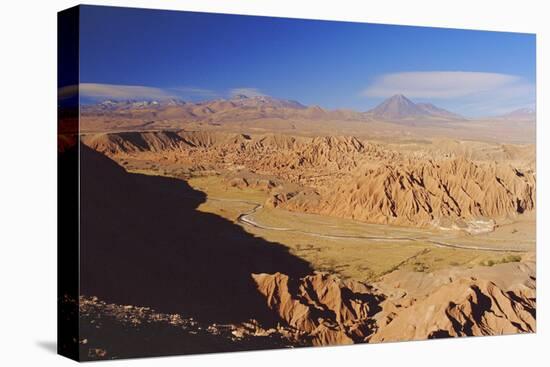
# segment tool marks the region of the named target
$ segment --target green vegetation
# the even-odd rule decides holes
[[[307,261],[316,270],[336,273],[345,278],[363,281],[374,281],[397,270],[426,273],[432,272],[451,267],[472,268],[479,265],[488,266],[504,263],[521,261],[521,256],[514,254],[485,251],[435,246],[422,240],[414,241],[400,241],[399,238],[429,237],[441,235],[424,228],[420,229],[396,226],[369,224],[352,220],[304,213],[291,212],[275,208],[264,207],[251,215],[251,219],[268,227],[289,228],[287,231],[268,230],[244,225],[244,229],[254,235],[288,247],[290,253]],[[196,209],[218,215],[232,221],[236,221],[240,214],[250,212],[259,204],[264,204],[268,193],[259,189],[231,187],[221,175],[205,175],[188,178],[187,182],[195,189],[206,193],[208,199]],[[146,169],[139,173],[155,174],[164,174],[156,170]],[[478,245],[473,238],[465,237],[459,241],[470,241],[474,245]],[[396,240],[383,239],[390,233]],[[362,239],[361,236],[370,237],[378,237],[382,239]],[[488,241],[485,237],[484,244]],[[338,236],[350,236],[344,238]]]
[[[496,260],[492,259],[485,260],[480,262],[480,265],[484,266],[488,266],[490,267],[499,264],[501,264],[513,262],[520,262],[522,258],[518,255],[508,255],[504,257]]]

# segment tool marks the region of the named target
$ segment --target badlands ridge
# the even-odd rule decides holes
[[[353,219],[373,223],[425,226],[457,226],[474,231],[483,229],[478,226],[490,226],[494,219],[505,219],[534,209],[535,188],[534,159],[528,149],[514,146],[489,147],[481,152],[469,151],[468,143],[459,144],[448,142],[448,152],[391,150],[383,145],[352,137],[296,137],[274,134],[254,136],[241,134],[179,131],[175,132],[138,132],[103,134],[82,137],[83,141],[92,148],[119,160],[138,156],[144,158],[160,155],[165,162],[179,167],[179,173],[200,172],[221,172],[228,177],[231,185],[259,187],[269,191],[270,196],[266,205],[293,211],[306,212]],[[445,149],[439,144],[437,150]]]
[[[536,166],[532,112],[522,110],[490,120],[471,121],[430,104],[416,104],[398,95],[367,112],[331,111],[267,97],[242,98],[193,104],[171,101],[161,104],[107,102],[81,110],[81,159],[100,153],[91,166],[116,175],[93,178],[94,205],[112,209],[112,216],[121,221],[116,228],[102,228],[114,220],[84,229],[106,242],[92,264],[85,264],[85,269],[101,279],[103,272],[117,271],[115,263],[129,268],[119,276],[130,284],[141,278],[156,296],[150,303],[143,290],[124,299],[96,293],[93,283],[79,303],[90,359],[124,356],[126,346],[114,340],[104,346],[102,331],[131,338],[151,354],[196,353],[205,342],[215,351],[411,340],[474,335],[497,335],[536,331],[535,215],[536,205]],[[154,265],[160,282],[178,282],[179,289],[163,304],[164,288],[142,274],[142,266]],[[132,243],[110,244],[122,224],[133,229],[140,222]],[[142,333],[159,333],[166,342],[153,347],[146,343]],[[223,310],[224,320],[216,320],[216,301],[232,306]],[[174,309],[175,293],[188,306]],[[128,263],[127,254],[141,260],[137,265]],[[224,231],[206,228],[211,222]],[[173,276],[183,273],[186,278],[180,282]],[[117,284],[108,284],[117,296]],[[150,246],[156,240],[160,250]],[[238,293],[230,291],[236,282]]]

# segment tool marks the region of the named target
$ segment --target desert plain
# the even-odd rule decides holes
[[[415,103],[403,95],[392,96],[371,111],[330,110],[266,96],[242,96],[196,103],[179,101],[109,101],[81,107],[79,143],[66,149],[79,149],[81,168],[81,293],[79,302],[82,352],[89,359],[96,359],[220,351],[415,340],[450,337],[536,332],[535,246],[536,242],[536,169],[534,112],[523,110],[491,118],[468,119],[430,104]]]

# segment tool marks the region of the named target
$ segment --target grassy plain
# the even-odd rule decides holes
[[[442,247],[428,241],[443,241],[471,246],[485,246],[492,243],[503,243],[500,235],[494,239],[489,236],[477,236],[443,233],[434,230],[371,224],[364,223],[352,220],[304,213],[299,213],[263,206],[266,196],[266,192],[249,188],[242,189],[228,186],[220,176],[203,176],[190,178],[188,182],[192,187],[207,194],[207,200],[199,206],[198,210],[215,214],[237,223],[250,233],[270,241],[280,243],[288,247],[291,253],[309,262],[315,270],[335,272],[346,278],[358,280],[375,280],[386,274],[398,269],[422,272],[430,272],[450,267],[470,268],[479,265],[490,266],[498,263],[521,260],[521,253]],[[247,218],[266,228],[260,228],[237,220],[242,213],[250,213]]]

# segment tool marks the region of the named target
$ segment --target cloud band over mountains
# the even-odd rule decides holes
[[[169,94],[166,90],[159,88],[142,86],[128,85],[100,84],[96,83],[81,83],[79,86],[79,91],[82,96],[90,98],[95,98],[100,99],[104,98],[121,99],[165,99],[175,97],[175,95]]]
[[[163,100],[173,98],[213,98],[218,97],[217,93],[211,90],[186,86],[169,88],[161,88],[137,85],[122,85],[112,84],[90,83],[81,83],[77,89],[76,86],[63,87],[59,91],[59,97],[64,98],[78,92],[82,97],[99,100],[106,99],[113,99],[117,100],[124,99],[149,100]]]
[[[430,71],[426,72],[406,72],[385,74],[375,80],[375,82],[364,91],[364,96],[375,97],[387,97],[396,94],[404,94],[412,98],[423,98],[444,99],[461,97],[481,92],[503,88],[512,87],[522,83],[521,78],[513,75],[495,73],[475,72],[449,71]]]
[[[147,86],[106,84],[96,83],[81,83],[78,88],[74,86],[65,87],[60,89],[59,94],[60,98],[64,98],[72,94],[80,93],[80,95],[86,98],[99,100],[106,99],[115,99],[160,100],[174,98],[193,99],[200,98],[204,99],[219,98],[225,95],[231,97],[242,95],[249,97],[253,97],[266,96],[257,88],[249,87],[233,88],[223,94],[208,89],[191,87],[183,87],[161,88]]]
[[[417,71],[391,73],[380,75],[365,89],[360,94],[364,97],[368,97],[373,105],[388,97],[397,94],[402,94],[417,101],[436,102],[445,108],[472,117],[502,114],[520,108],[535,107],[535,84],[519,76],[499,73],[454,71]],[[252,87],[237,87],[220,92],[208,89],[189,86],[162,88],[139,85],[125,85],[94,83],[81,83],[78,88],[71,86],[61,88],[58,95],[62,99],[79,93],[82,98],[93,101],[109,99],[122,100],[164,100],[174,98],[195,101],[233,97],[241,94],[249,97],[266,96],[260,89]]]
[[[522,107],[535,104],[535,85],[516,75],[498,73],[453,71],[418,71],[416,72],[401,72],[385,74],[380,76],[362,92],[363,96],[374,98],[385,98],[397,94],[403,94],[411,98],[430,100],[447,100],[450,106],[469,115],[496,114],[508,111],[517,107]]]

